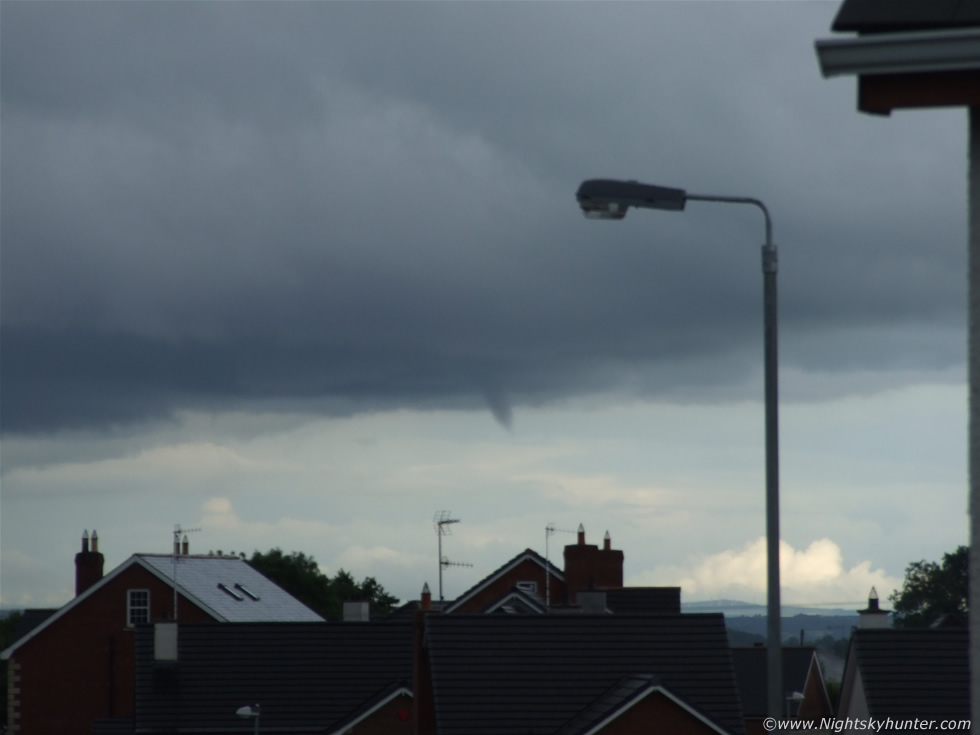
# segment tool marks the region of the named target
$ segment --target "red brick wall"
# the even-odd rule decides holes
[[[126,627],[127,589],[150,589],[150,621],[173,618],[173,590],[143,568],[133,565],[18,649],[11,659],[19,666],[20,690],[18,699],[13,702],[18,729],[10,731],[12,735],[89,735],[93,720],[107,717],[132,716],[134,669],[133,630]],[[183,621],[209,621],[211,617],[182,597],[179,603],[178,617]]]
[[[407,695],[399,695],[364,720],[356,725],[348,731],[354,735],[411,735],[413,730],[412,713],[413,699]]]
[[[654,693],[632,707],[599,731],[600,735],[647,735],[653,732],[675,735],[717,735],[717,732],[690,713],[662,694]]]
[[[564,553],[564,572],[566,585],[569,592],[569,602],[575,602],[575,592],[588,589],[620,589],[623,585],[623,569],[624,555],[621,550],[601,549],[594,545],[583,544],[565,546]]]
[[[820,665],[815,660],[811,665],[811,669],[804,693],[805,698],[801,705],[797,717],[801,719],[819,720],[833,715],[825,688],[821,684],[822,680],[816,667]]]
[[[518,581],[533,581],[537,583],[537,594],[543,598],[546,590],[546,573],[544,568],[530,559],[525,559],[510,571],[478,593],[458,608],[452,613],[480,613],[488,606],[514,589]],[[560,604],[564,595],[565,585],[553,576],[550,591],[552,605]]]

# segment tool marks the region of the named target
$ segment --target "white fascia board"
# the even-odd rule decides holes
[[[332,735],[346,735],[354,730],[354,727],[365,720],[372,715],[378,710],[399,696],[407,696],[413,699],[413,694],[412,690],[403,686],[398,688],[385,697],[379,700],[371,707],[353,720],[347,721],[338,729],[329,734]]]
[[[564,581],[564,574],[556,568],[549,570],[545,563],[534,552],[524,551],[504,566],[484,579],[442,610],[445,613],[450,613],[468,601],[491,584],[511,571],[524,561],[529,559],[543,569],[547,575],[550,571],[552,577],[560,581]]]
[[[226,617],[222,615],[195,596],[188,591],[178,583],[176,586],[178,594],[182,596],[211,616],[218,622],[229,622]],[[146,561],[141,554],[134,555],[139,565],[172,589],[175,586],[173,577],[165,574]]]
[[[867,35],[854,38],[816,40],[815,45],[823,76],[921,73],[980,69],[980,27],[939,31],[924,31]]]
[[[81,594],[74,597],[41,623],[1,652],[0,659],[7,660],[13,655],[16,650],[67,614],[79,604],[95,594],[103,587],[135,563],[139,563],[138,555],[134,554],[96,582]]]
[[[582,735],[597,735],[608,725],[651,694],[657,693],[662,695],[719,735],[729,735],[729,733],[713,722],[700,712],[689,705],[661,685],[653,684],[641,690],[618,707],[600,722],[587,731]]]

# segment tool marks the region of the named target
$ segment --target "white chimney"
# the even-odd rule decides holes
[[[857,611],[860,617],[858,628],[865,629],[886,628],[890,627],[889,615],[889,611],[879,609],[879,599],[875,588],[872,587],[868,600],[868,606],[866,609]]]

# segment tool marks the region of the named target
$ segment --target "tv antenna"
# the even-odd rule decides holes
[[[549,543],[550,537],[556,533],[564,533],[575,534],[579,531],[561,528],[557,528],[553,522],[547,524],[545,528],[546,550],[546,592],[545,597],[546,609],[550,607],[550,591],[551,569],[549,549]]]
[[[173,621],[176,622],[178,618],[177,564],[178,558],[181,554],[181,542],[186,550],[188,544],[187,533],[198,532],[202,530],[199,528],[192,528],[184,529],[179,524],[175,524],[173,532],[173,587],[174,591],[173,604]]]
[[[433,520],[434,526],[436,530],[438,538],[439,582],[439,599],[441,603],[444,599],[443,594],[443,569],[450,567],[472,567],[472,564],[463,562],[453,562],[443,555],[442,550],[442,538],[451,534],[451,525],[460,522],[460,519],[452,518],[449,510],[444,510],[436,513]]]

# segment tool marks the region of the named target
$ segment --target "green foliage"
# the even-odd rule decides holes
[[[825,682],[826,689],[831,706],[832,711],[836,712],[838,707],[842,685],[842,681],[833,680]]]
[[[850,642],[849,638],[835,638],[829,634],[827,634],[816,640],[813,644],[817,649],[831,652],[843,659],[846,659]]]
[[[328,620],[341,621],[344,601],[369,601],[372,614],[388,614],[400,600],[386,592],[382,586],[371,576],[358,583],[351,574],[341,568],[333,579],[322,573],[314,558],[301,552],[293,552],[287,555],[276,547],[266,553],[254,552],[248,562],[251,566]]]
[[[960,546],[954,552],[944,554],[941,565],[923,560],[911,563],[905,570],[905,578],[902,589],[893,593],[888,599],[892,604],[895,627],[921,628],[930,626],[940,615],[951,614],[966,618],[968,609],[968,546]]]

